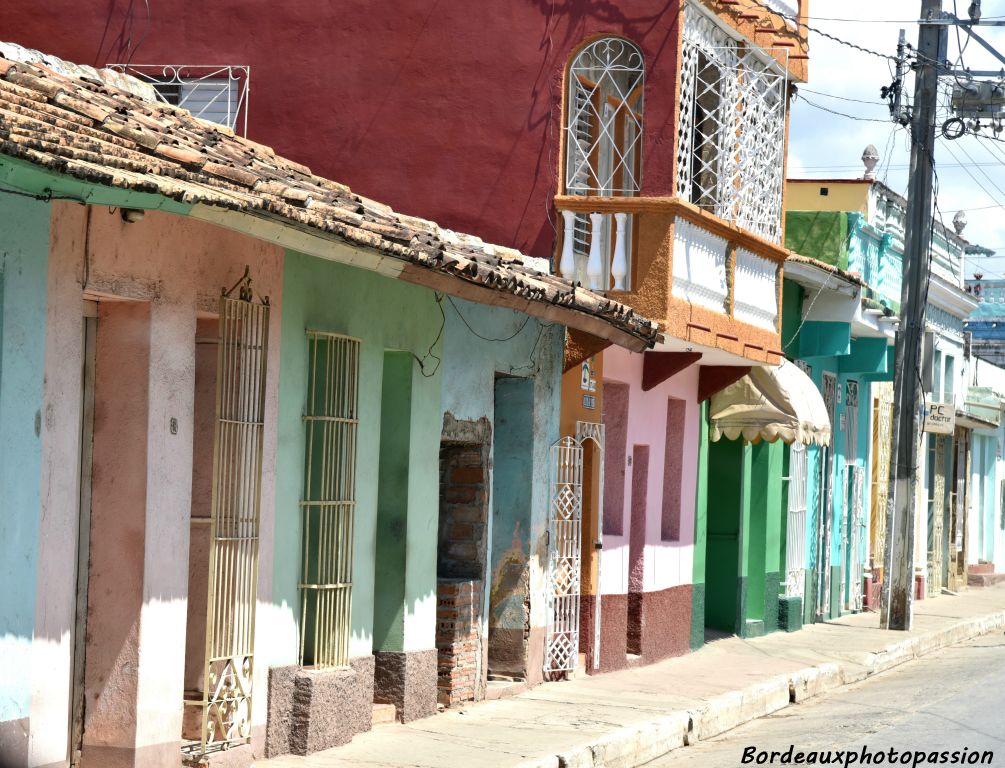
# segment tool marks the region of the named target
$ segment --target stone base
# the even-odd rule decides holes
[[[0,721],[0,768],[18,768],[27,764],[28,759],[29,725],[28,717],[16,720]]]
[[[802,621],[803,625],[811,624],[816,622],[817,586],[816,569],[806,569],[805,582],[803,601],[803,612]]]
[[[778,628],[787,632],[793,632],[802,628],[803,622],[803,603],[802,598],[797,597],[779,598],[778,605]]]
[[[370,730],[374,695],[374,656],[351,659],[348,667],[333,669],[306,669],[296,666],[272,668],[269,675],[268,720],[266,739],[266,757],[288,754],[305,755],[347,743],[358,733]]]
[[[437,714],[437,649],[404,653],[400,652],[379,652],[374,655],[375,665],[373,702],[396,705],[399,720],[404,723]]]
[[[690,645],[691,650],[696,650],[704,645],[705,631],[705,583],[697,583],[692,585],[692,609],[691,622]]]
[[[601,634],[600,665],[595,670],[592,666],[592,642],[586,646],[588,650],[588,669],[592,672],[608,672],[640,664],[649,664],[669,657],[683,655],[691,650],[692,636],[692,585],[688,584],[657,591],[616,595],[601,595]],[[639,655],[628,658],[628,607],[630,599],[638,601],[641,623],[638,641]],[[593,636],[593,596],[586,612],[589,616],[588,637]],[[581,640],[584,627],[581,619]]]
[[[780,614],[779,601],[780,603],[781,575],[779,572],[765,572],[764,617],[764,633],[766,634],[779,630],[778,622]]]

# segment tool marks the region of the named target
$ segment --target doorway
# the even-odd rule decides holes
[[[708,487],[705,584],[706,588],[705,623],[707,629],[716,632],[735,634],[738,630],[739,617],[738,594],[739,581],[741,516],[743,505],[743,486],[744,444],[742,440],[722,439],[708,444]]]
[[[533,464],[533,452],[528,447],[533,445],[534,411],[534,380],[497,374],[494,389],[494,416],[490,569],[491,573],[488,637],[488,680],[511,681],[526,680],[528,675],[528,646],[530,635],[530,598],[529,567]]]
[[[84,300],[83,305],[80,446],[78,523],[76,575],[76,596],[71,703],[70,764],[72,768],[81,765],[86,700],[84,694],[90,545],[91,479],[93,456],[94,402],[95,384],[95,352],[98,306],[96,302]]]
[[[483,651],[483,616],[488,522],[488,445],[482,442],[462,442],[446,439],[441,442],[439,461],[440,478],[437,559],[437,621],[436,642],[438,662],[438,700],[444,707],[484,698],[486,660]]]

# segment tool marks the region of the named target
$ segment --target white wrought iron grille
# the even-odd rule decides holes
[[[581,585],[581,536],[582,514],[583,449],[577,438],[563,437],[551,449],[551,511],[549,523],[549,547],[547,609],[547,641],[544,665],[545,675],[574,671],[578,659],[579,645],[579,616]]]
[[[195,116],[226,126],[242,136],[247,136],[248,101],[250,85],[250,66],[244,66],[110,64],[109,68],[135,77],[151,84],[162,101],[188,110]]]
[[[259,532],[269,312],[268,298],[255,302],[248,271],[239,283],[220,298],[216,418],[209,565],[205,680],[202,700],[185,703],[202,706],[201,740],[192,747],[200,753],[250,740],[254,662],[254,639],[258,573]],[[239,288],[238,298],[231,296]]]
[[[595,512],[596,540],[602,549],[604,484],[605,470],[605,428],[603,423],[577,421],[576,430],[576,440],[583,447],[592,442],[595,450],[592,469],[597,474],[598,482],[596,498],[593,503]],[[594,615],[593,662],[594,669],[600,666],[602,620],[600,592],[601,576],[601,558],[597,557],[596,563]],[[592,482],[591,478],[584,478],[584,482]],[[594,532],[588,530],[587,535],[592,536]]]
[[[303,541],[300,662],[304,666],[327,667],[343,666],[348,663],[351,611],[356,451],[358,423],[358,376],[360,341],[337,334],[308,330],[309,360],[307,402],[304,417],[306,436],[304,495],[302,503]]]
[[[566,162],[565,183],[567,194],[610,195],[636,195],[639,191],[639,165],[642,137],[642,106],[644,82],[644,60],[641,52],[633,43],[621,38],[609,37],[595,40],[580,51],[569,67],[568,115],[566,125]]]
[[[786,574],[785,593],[787,597],[802,597],[804,593],[806,550],[807,484],[808,463],[806,447],[800,443],[794,443],[790,448],[788,483],[788,508],[786,536]]]
[[[767,51],[741,44],[692,3],[685,8],[682,58],[677,160],[677,194],[725,220],[776,243],[781,241],[781,223],[787,82],[785,71]],[[770,51],[787,60],[787,50]]]
[[[823,449],[823,460],[821,464],[821,480],[823,513],[818,532],[818,605],[821,615],[828,616],[831,608],[830,596],[831,584],[831,539],[834,521],[834,486],[836,481],[834,470],[834,450],[826,445]],[[837,378],[835,374],[825,371],[822,375],[822,394],[830,423],[835,424],[837,394]]]
[[[640,169],[644,80],[644,60],[641,51],[632,43],[622,38],[608,37],[593,41],[578,53],[569,67],[567,109],[564,128],[566,141],[565,186],[567,195],[634,196],[640,192]],[[565,221],[565,248],[568,252],[562,274],[596,290],[627,289],[628,258],[633,230],[630,216],[626,214],[570,214]]]

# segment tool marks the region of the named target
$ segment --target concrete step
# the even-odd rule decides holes
[[[396,706],[393,704],[383,704],[373,703],[372,725],[374,727],[396,723],[397,719]]]
[[[500,679],[490,680],[486,682],[485,696],[486,700],[493,700],[510,697],[524,692],[529,689],[526,681]]]
[[[1005,582],[1005,573],[974,573],[970,572],[967,578],[967,585],[974,587],[986,587]]]

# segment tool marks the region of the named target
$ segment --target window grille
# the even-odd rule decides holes
[[[259,534],[269,313],[268,299],[254,301],[249,273],[220,299],[217,392],[207,614],[206,661],[202,698],[184,703],[201,707],[201,740],[184,749],[204,754],[209,750],[250,741],[254,664],[254,643],[258,572]],[[238,298],[230,297],[240,287]]]
[[[642,53],[633,43],[621,38],[610,37],[593,41],[577,54],[569,67],[566,127],[565,189],[568,195],[635,196],[640,192],[640,168],[644,79],[644,61]],[[577,214],[574,219],[573,232],[574,254],[578,257],[586,256],[590,250],[591,238],[598,238],[603,261],[602,274],[609,275],[612,246],[612,221],[609,215],[602,216],[594,228],[587,214]],[[626,253],[630,253],[632,227],[629,222],[624,231]],[[590,283],[585,271],[575,277],[584,283]],[[602,289],[609,287],[605,280]]]
[[[642,136],[642,109],[644,78],[644,61],[641,51],[629,41],[619,38],[602,38],[589,44],[578,53],[569,68],[569,111],[566,128],[566,190],[568,194],[617,195],[636,195],[639,191],[639,164]]]
[[[806,550],[807,484],[808,468],[806,446],[795,442],[790,449],[788,485],[788,511],[786,537],[786,572],[785,595],[789,597],[802,597],[804,593]]]
[[[308,330],[309,355],[307,403],[304,417],[306,436],[304,498],[302,502],[303,544],[300,660],[303,666],[332,667],[347,665],[351,610],[356,451],[358,423],[357,401],[360,341],[336,334]]]
[[[250,66],[152,65],[113,64],[109,68],[128,74],[151,84],[162,101],[189,110],[194,116],[223,125],[242,135],[247,135],[247,115],[250,73]]]
[[[677,194],[721,218],[776,243],[781,241],[781,222],[787,81],[784,69],[762,49],[754,49],[733,39],[712,19],[689,3],[685,12],[681,69],[680,112],[678,123]],[[778,55],[787,58],[787,51],[780,49]]]

